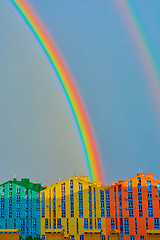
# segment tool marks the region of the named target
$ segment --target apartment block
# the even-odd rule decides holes
[[[102,238],[105,239],[106,233],[105,193],[105,188],[101,182],[93,182],[89,181],[88,177],[84,176],[78,178],[75,175],[74,177],[64,181],[59,181],[52,185],[41,191],[41,233],[42,239],[45,239],[45,233],[59,233],[63,232],[66,237],[70,236],[72,240],[83,240],[85,234],[92,234],[92,236],[100,234],[104,237]]]
[[[134,177],[124,181],[119,181],[118,183],[114,183],[108,188],[106,188],[106,233],[108,238],[112,237],[110,233],[115,229],[119,231],[120,236],[121,240],[145,240],[150,233],[157,236],[160,232],[159,230],[160,212],[160,181],[154,178],[153,174],[147,174],[145,175],[141,172]],[[160,239],[160,234],[158,238]]]
[[[21,236],[24,238],[29,235],[33,237],[40,237],[40,191],[44,188],[39,184],[32,183],[28,178],[24,178],[19,181],[15,178],[12,180],[10,180],[0,185],[0,229],[21,229]]]

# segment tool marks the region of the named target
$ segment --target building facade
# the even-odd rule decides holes
[[[31,183],[29,179],[24,178],[19,181],[15,177],[14,179],[4,183],[0,185],[0,229],[20,229],[22,237],[24,238],[29,235],[36,237],[40,236],[40,192],[43,188],[41,184],[37,184]]]
[[[61,182],[60,181],[46,188],[45,190],[41,191],[41,233],[42,239],[45,239],[45,232],[49,229],[55,229],[56,233],[63,231],[67,235],[71,235],[71,239],[78,240],[84,240],[84,233],[93,234],[98,231],[102,232],[103,238],[105,240],[106,231],[105,194],[105,188],[101,182],[93,182],[89,181],[88,177],[81,177],[78,180],[77,176],[73,176],[75,177]]]
[[[148,174],[138,173],[137,176],[127,180],[112,184],[111,187],[107,188],[105,192],[106,194],[106,234],[110,239],[110,232],[114,229],[118,229],[122,240],[141,240],[146,239],[147,235],[146,234],[148,230],[159,230],[160,212],[160,181],[154,178],[153,174]]]

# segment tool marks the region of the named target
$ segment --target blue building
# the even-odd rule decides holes
[[[19,181],[15,178],[12,180],[10,180],[0,185],[0,229],[20,229],[22,237],[24,238],[29,235],[33,237],[40,237],[40,191],[44,189],[39,183],[37,184],[30,182],[30,179],[24,178]]]

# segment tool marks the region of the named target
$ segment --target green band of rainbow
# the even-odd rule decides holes
[[[53,69],[64,92],[72,112],[74,119],[76,123],[82,144],[84,150],[85,156],[90,178],[94,181],[103,181],[100,161],[94,138],[91,129],[86,113],[72,79],[63,62],[58,52],[57,51],[55,46],[44,29],[42,25],[33,11],[29,5],[23,0],[9,0],[20,14],[25,21],[29,28],[31,30],[46,56],[49,61],[52,68]]]
[[[121,15],[125,20],[125,24],[127,25],[128,29],[128,30],[131,34],[135,44],[137,48],[138,53],[142,63],[144,71],[148,80],[148,86],[150,90],[156,106],[157,106],[156,110],[157,110],[158,119],[160,122],[160,106],[159,108],[160,100],[160,76],[158,67],[154,58],[154,57],[151,46],[149,46],[149,44],[143,32],[143,30],[139,21],[138,22],[138,17],[135,12],[132,5],[135,5],[134,1],[115,1],[116,6],[117,6],[121,13]]]

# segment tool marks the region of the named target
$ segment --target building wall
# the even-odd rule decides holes
[[[16,184],[21,182],[13,181],[9,181],[5,183],[0,186],[0,228],[3,229],[14,229],[19,228],[21,231],[22,237],[24,238],[28,235],[32,235],[33,237],[40,236],[40,192],[37,192],[32,189],[29,188],[30,184],[30,182],[29,181],[28,185],[24,183],[25,187],[21,185]]]
[[[73,239],[78,240],[83,239],[82,235],[86,232],[91,231],[97,229],[102,229],[104,235],[106,235],[106,230],[105,207],[105,189],[100,182],[94,183],[89,181],[87,177],[82,177],[78,180],[76,176],[73,178],[71,178],[62,182],[58,182],[48,187],[45,190],[41,191],[41,234],[44,240],[45,236],[45,231],[47,228],[54,229],[64,229],[66,234],[71,234]],[[73,201],[73,211],[71,211],[71,205]],[[82,212],[80,210],[82,206]],[[101,195],[102,201],[100,198]],[[60,225],[57,224],[60,222]]]
[[[20,237],[19,233],[0,233],[0,240],[19,240],[19,235]]]
[[[160,181],[153,178],[153,174],[146,174],[146,176],[142,173],[136,175],[136,177],[114,184],[106,190],[106,210],[108,210],[108,215],[106,217],[106,222],[107,236],[109,236],[112,229],[117,229],[120,231],[121,239],[130,240],[128,239],[135,240],[146,239],[146,229],[159,229],[159,220],[160,216],[159,212],[160,208]],[[116,213],[116,205],[117,207],[117,216]],[[110,215],[109,213],[110,209]]]

